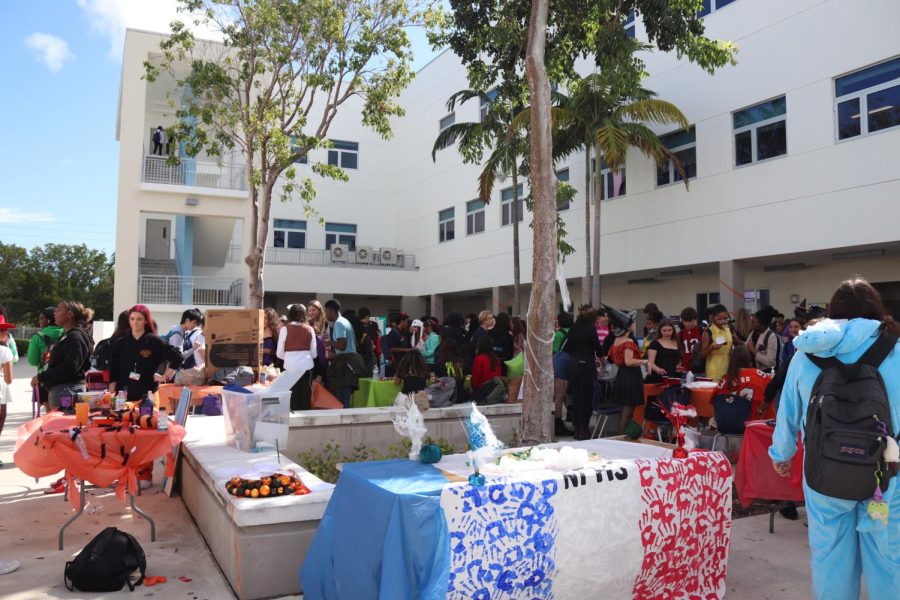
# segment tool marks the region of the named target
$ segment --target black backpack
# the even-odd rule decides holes
[[[185,333],[182,344],[182,353],[185,353],[191,350],[193,346],[193,335],[199,331],[196,329]],[[183,369],[190,369],[196,366],[196,360],[194,354],[192,354],[184,360],[181,367]]]
[[[889,474],[883,459],[886,439],[880,428],[884,427],[888,435],[894,435],[887,390],[877,368],[892,351],[898,339],[894,334],[883,333],[856,363],[845,364],[833,357],[823,358],[808,354],[808,358],[822,370],[813,386],[808,406],[806,422],[804,472],[808,486],[817,492],[832,497],[859,501],[872,497],[876,479],[875,474],[880,469],[882,491],[887,489]]]
[[[84,592],[104,592],[119,591],[127,584],[131,592],[143,582],[146,570],[146,558],[143,550],[134,537],[113,527],[108,527],[90,541],[74,559],[65,564],[64,583],[70,591],[77,589]],[[131,574],[139,568],[140,577],[134,584],[130,580]]]

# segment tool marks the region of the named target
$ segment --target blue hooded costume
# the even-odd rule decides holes
[[[821,494],[809,488],[804,477],[804,490],[809,526],[813,591],[817,600],[857,600],[860,594],[860,575],[864,575],[869,598],[886,600],[900,598],[900,494],[896,493],[898,478],[894,477],[883,495],[890,508],[890,518],[888,524],[882,524],[868,516],[865,502],[840,499]],[[768,453],[774,462],[788,462],[795,453],[798,433],[804,433],[807,405],[815,381],[821,370],[806,357],[808,353],[823,357],[835,357],[846,364],[856,362],[878,337],[880,322],[868,319],[825,320],[808,329],[793,340],[797,351],[790,365],[782,393],[772,445]],[[886,387],[896,437],[900,428],[900,351],[895,348],[878,368]]]

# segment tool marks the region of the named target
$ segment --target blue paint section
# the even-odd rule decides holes
[[[312,600],[375,600],[382,598],[401,600],[438,600],[446,597],[449,552],[447,524],[440,506],[440,495],[448,480],[433,466],[405,459],[399,460],[345,464],[300,573],[301,585],[305,598]]]
[[[180,276],[187,277],[192,277],[194,234],[194,217],[183,215],[177,215],[175,222],[175,258],[177,271]],[[193,303],[192,285],[188,283],[183,283],[181,291],[181,304],[192,305]]]
[[[453,486],[447,490],[461,499],[462,514],[449,517],[450,563],[448,598],[469,598],[489,600],[554,600],[552,576],[555,572],[555,541],[559,526],[551,500],[560,490],[557,479],[540,482],[496,481],[484,487]]]

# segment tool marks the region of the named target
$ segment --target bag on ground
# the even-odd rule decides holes
[[[451,377],[441,377],[433,384],[428,387],[426,391],[429,401],[430,407],[435,408],[451,406],[454,402],[456,395],[456,380]]]
[[[71,592],[75,589],[84,592],[106,592],[119,591],[127,584],[131,591],[143,582],[146,571],[146,559],[143,549],[134,537],[113,527],[108,527],[92,539],[73,560],[66,563],[64,573],[64,583]],[[131,576],[137,569],[141,575],[136,582],[131,583]]]

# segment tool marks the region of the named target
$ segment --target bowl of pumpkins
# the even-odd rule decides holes
[[[305,485],[295,472],[289,473],[274,473],[268,476],[256,477],[233,477],[226,482],[225,488],[229,495],[241,498],[263,498],[293,495],[306,495],[311,493],[310,489]]]

